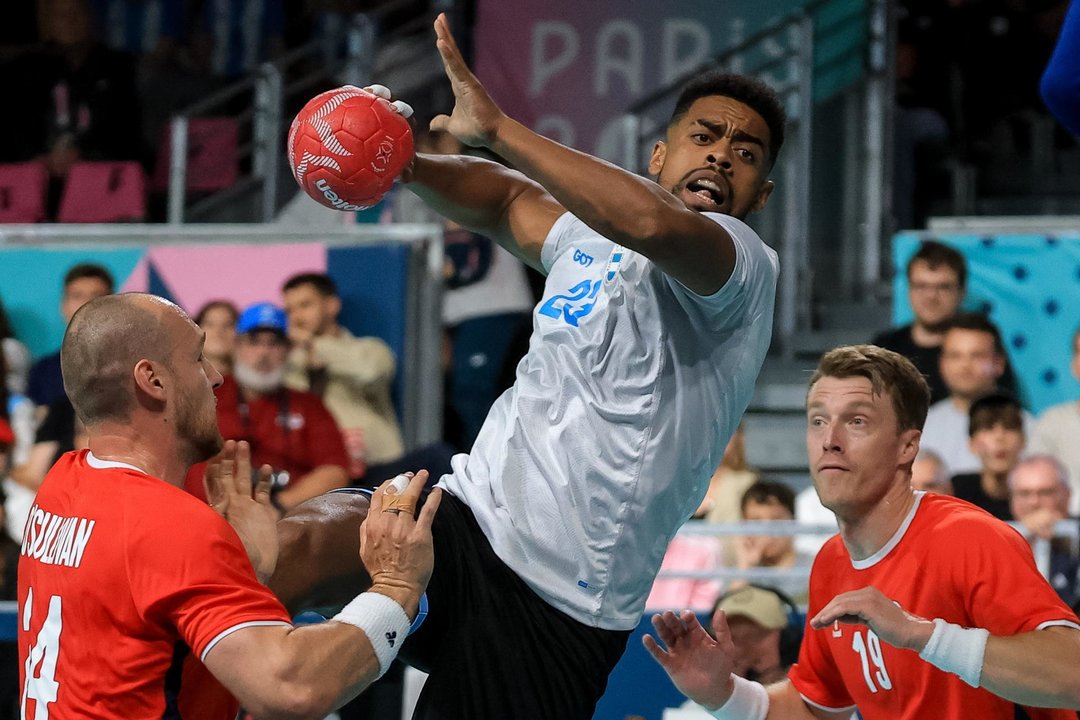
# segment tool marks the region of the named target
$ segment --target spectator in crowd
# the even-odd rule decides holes
[[[940,457],[928,450],[920,450],[912,464],[912,471],[911,484],[913,489],[923,491],[949,495],[953,495],[953,486],[947,469]]]
[[[38,489],[48,471],[64,453],[87,448],[88,439],[85,428],[78,419],[67,396],[63,395],[47,408],[43,419],[32,436],[32,445],[22,454],[4,487],[7,496],[5,507],[7,533],[12,537],[21,541],[24,526]]]
[[[204,354],[221,374],[226,375],[231,374],[236,344],[236,326],[240,313],[232,302],[218,299],[204,304],[194,317],[194,321],[205,333]]]
[[[19,97],[19,111],[6,113],[0,121],[1,156],[8,161],[43,159],[50,173],[49,215],[53,217],[58,206],[64,182],[72,165],[81,160],[135,160],[146,163],[148,159],[142,136],[140,103],[135,81],[134,59],[128,54],[110,49],[95,37],[93,15],[86,0],[41,0],[38,5],[43,46],[14,59],[4,75],[10,97]]]
[[[284,384],[286,358],[289,350],[285,311],[269,303],[259,303],[244,309],[237,323],[237,348],[233,371],[216,391],[218,422],[222,436],[228,439],[245,440],[250,444],[253,467],[269,465],[273,472],[272,502],[281,510],[286,510],[312,497],[348,485],[347,458],[340,430],[318,396],[287,388]],[[186,486],[191,493],[201,496],[204,467],[197,464],[188,475]]]
[[[1032,455],[1019,462],[1008,477],[1011,512],[1033,544],[1037,566],[1065,602],[1075,607],[1080,600],[1080,566],[1075,545],[1071,539],[1059,535],[1056,530],[1058,524],[1069,517],[1068,509],[1071,492],[1066,469],[1051,455]],[[1043,540],[1048,542],[1038,544],[1035,540]]]
[[[3,528],[6,528],[6,536],[22,540],[22,529],[36,492],[36,485],[26,484],[21,480],[21,473],[31,454],[37,421],[34,405],[21,391],[11,391],[6,383],[0,383],[0,420],[4,421],[12,437],[6,444],[3,466],[0,470],[4,512],[0,514],[4,521],[0,528],[0,539],[4,535]],[[7,355],[0,352],[0,378],[9,376],[7,369]]]
[[[873,344],[892,350],[909,358],[926,377],[931,389],[931,402],[942,400],[949,394],[940,367],[943,339],[949,322],[958,312],[966,290],[967,270],[964,257],[952,247],[932,240],[923,241],[907,264],[908,298],[914,317],[912,323],[878,335],[873,340]]]
[[[814,556],[798,551],[792,535],[772,536],[758,534],[741,537],[736,546],[736,563],[739,570],[766,568],[795,571],[802,570],[808,577]],[[791,488],[779,481],[760,480],[744,492],[741,503],[742,520],[747,521],[790,521],[795,519],[795,496]],[[807,598],[807,577],[797,578],[778,578],[768,581],[797,600]],[[732,589],[746,585],[745,581],[735,581],[728,587]]]
[[[69,269],[64,278],[60,307],[60,312],[66,324],[80,307],[90,300],[114,292],[114,282],[112,276],[104,267],[91,263],[80,263]],[[29,372],[27,394],[31,401],[40,408],[47,408],[65,396],[61,372],[59,351],[35,361]]]
[[[0,381],[4,386],[8,393],[25,395],[27,387],[27,380],[30,364],[30,354],[25,345],[16,338],[12,327],[2,302],[0,302],[0,352],[3,356],[6,370],[0,377]]]
[[[973,401],[998,389],[999,384],[1006,367],[1007,357],[998,328],[980,313],[962,313],[954,318],[945,329],[940,366],[941,374],[949,391],[949,396],[931,405],[923,431],[921,447],[932,451],[944,461],[951,476],[981,472],[982,464],[971,448],[968,427],[968,415]],[[1030,436],[1033,422],[1029,414],[1023,411],[1025,436]]]
[[[1056,46],[1041,78],[1040,90],[1045,104],[1066,129],[1074,135],[1080,136],[1080,2],[1073,0],[1059,35]]]
[[[726,446],[721,463],[712,476],[704,499],[694,515],[695,518],[704,518],[711,523],[727,523],[740,521],[742,517],[741,504],[744,492],[759,479],[759,473],[748,465],[746,453],[745,426],[741,423]]]
[[[1080,397],[1051,407],[1043,411],[1030,436],[1029,450],[1033,453],[1047,454],[1056,458],[1066,469],[1072,489],[1070,504],[1070,511],[1074,514],[1080,514]],[[1073,352],[1070,366],[1073,376],[1080,381],[1080,328],[1072,336],[1072,346]]]
[[[1025,444],[1023,409],[1012,396],[999,393],[992,393],[976,400],[970,405],[968,425],[971,451],[980,459],[981,467],[979,472],[954,475],[952,481],[955,496],[982,508],[999,519],[1008,521],[1013,519],[1009,501],[1008,476],[1018,463]]]
[[[348,466],[350,478],[358,478],[364,474],[366,464],[382,464],[400,459],[404,452],[404,446],[391,395],[391,387],[397,366],[393,352],[384,341],[376,337],[356,337],[338,323],[342,305],[336,286],[328,275],[320,273],[304,273],[291,277],[283,286],[283,299],[288,318],[289,339],[293,345],[288,357],[285,382],[288,387],[319,396],[343,432],[350,461]]]

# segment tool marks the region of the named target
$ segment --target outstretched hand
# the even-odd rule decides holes
[[[428,476],[427,471],[422,470],[415,474],[407,473],[408,484],[398,492],[393,479],[384,482],[372,496],[367,518],[361,526],[360,543],[360,555],[372,581],[371,590],[392,597],[404,608],[410,617],[415,617],[420,597],[426,587],[433,569],[432,521],[443,497],[440,489],[431,490],[417,518],[415,511]]]
[[[684,610],[678,615],[669,610],[653,616],[652,623],[666,650],[650,635],[643,636],[643,645],[667,673],[679,690],[690,699],[710,710],[715,710],[728,701],[734,689],[733,671],[735,650],[724,612],[718,610],[714,618],[713,627],[716,638],[711,638],[692,611]]]
[[[809,621],[813,629],[823,629],[836,622],[847,624],[858,624],[868,626],[879,639],[894,647],[921,652],[929,640],[934,627],[932,622],[908,612],[874,587],[870,586],[843,593],[836,596]]]
[[[204,485],[209,503],[213,509],[225,518],[238,534],[260,581],[266,582],[273,573],[276,566],[278,554],[278,539],[276,525],[279,514],[270,501],[271,475],[272,469],[267,464],[260,468],[257,478],[253,485],[250,448],[248,442],[228,440],[218,455],[208,463],[204,477]]]
[[[430,123],[431,130],[449,132],[465,145],[473,147],[486,147],[493,141],[499,124],[506,118],[476,77],[469,69],[453,37],[445,14],[440,13],[435,22],[436,44],[455,97],[455,105],[450,115],[437,115]]]

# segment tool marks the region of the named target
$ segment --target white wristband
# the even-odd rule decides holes
[[[711,715],[719,720],[763,720],[767,717],[769,706],[769,698],[765,688],[762,684],[744,679],[738,676],[734,676],[734,691],[727,701],[721,706],[715,710],[710,711]]]
[[[939,618],[933,620],[935,627],[930,639],[918,656],[943,671],[955,674],[972,687],[979,687],[985,652],[986,644],[990,634],[988,630],[981,628],[964,628]]]
[[[410,621],[404,609],[390,597],[375,592],[364,592],[348,603],[332,620],[352,625],[360,629],[365,633],[373,647],[379,663],[379,678],[388,670],[409,632]]]

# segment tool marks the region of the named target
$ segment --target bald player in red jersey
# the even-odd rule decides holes
[[[417,519],[413,511],[427,474],[420,472],[399,495],[382,486],[372,497],[368,519],[356,530],[360,553],[372,584],[329,623],[294,629],[285,610],[259,579],[271,577],[277,561],[276,512],[269,503],[269,478],[265,468],[253,493],[248,444],[229,442],[208,471],[210,507],[180,489],[188,467],[215,454],[223,445],[216,421],[213,390],[222,378],[202,354],[203,332],[174,304],[146,294],[104,296],[83,306],[68,326],[61,353],[65,389],[89,436],[89,450],[64,455],[43,481],[28,522],[19,565],[19,644],[22,718],[185,718],[189,720],[232,720],[240,702],[259,717],[291,718],[320,717],[357,694],[388,668],[408,631],[433,564],[430,525],[440,497],[431,495]]]
[[[893,352],[872,346],[841,347],[825,354],[811,380],[807,401],[807,444],[811,474],[822,503],[836,513],[841,532],[822,548],[811,571],[808,631],[787,680],[767,687],[732,676],[734,646],[722,612],[714,619],[715,640],[706,633],[692,613],[665,613],[652,619],[665,650],[651,637],[644,638],[646,647],[684,693],[722,720],[819,720],[848,718],[856,706],[864,720],[1013,720],[1016,704],[1028,706],[1031,719],[1074,719],[1080,704],[1080,622],[1037,571],[1029,546],[1017,532],[978,508],[957,499],[913,491],[909,479],[929,401],[928,385],[910,361]]]

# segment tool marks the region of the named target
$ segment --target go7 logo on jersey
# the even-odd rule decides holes
[[[599,281],[584,280],[571,288],[564,294],[557,294],[544,303],[538,312],[542,315],[557,319],[562,318],[567,324],[578,328],[580,319],[588,315],[593,309],[595,305],[595,299],[603,282]]]

